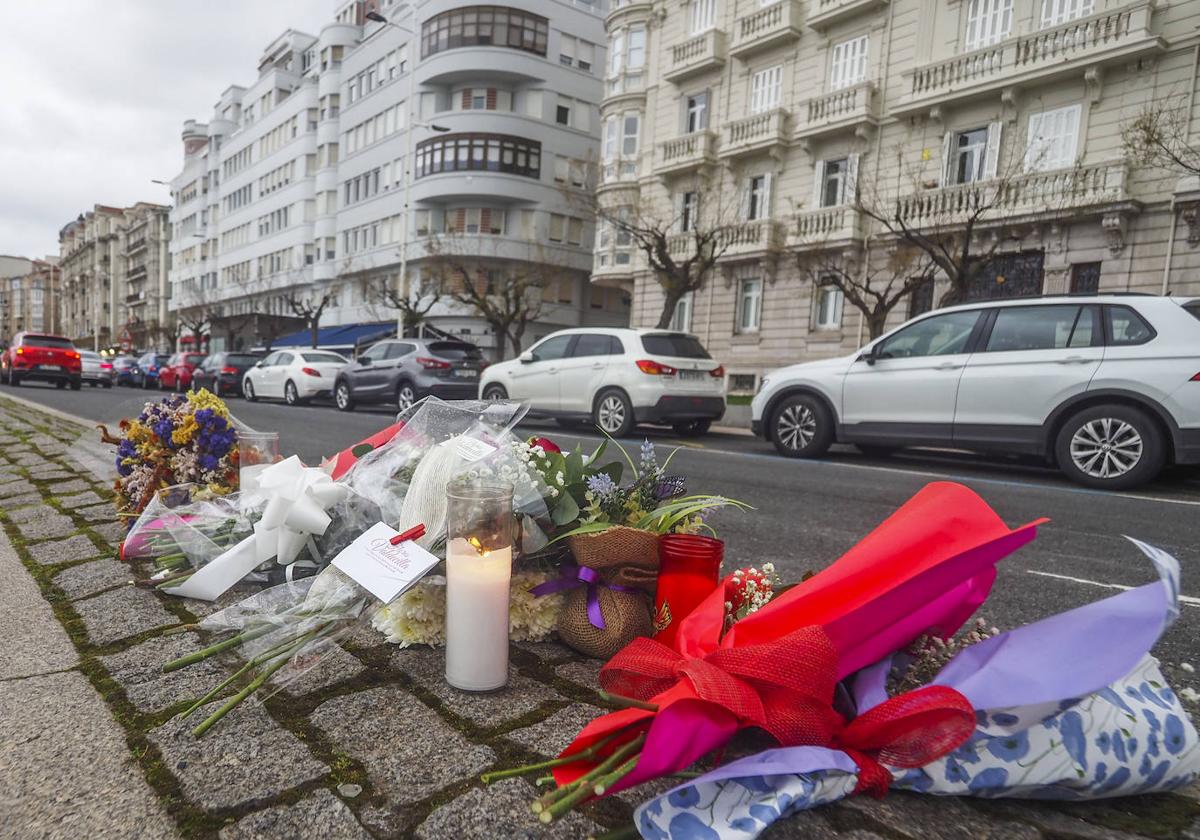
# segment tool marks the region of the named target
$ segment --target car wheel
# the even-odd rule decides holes
[[[109,381],[107,381],[103,383],[103,387],[107,389],[111,389],[113,387],[113,383]]]
[[[289,380],[285,383],[284,396],[285,402],[292,407],[300,404],[301,402],[295,383]]]
[[[1166,456],[1165,442],[1159,428],[1145,412],[1129,406],[1113,404],[1087,408],[1070,417],[1062,426],[1056,438],[1055,453],[1059,469],[1073,481],[1087,486],[1108,489],[1127,489],[1144,484],[1154,479],[1163,468]]]
[[[60,390],[65,389],[67,383],[64,381],[57,381],[55,384],[56,388]]]
[[[508,394],[506,390],[502,385],[496,384],[490,384],[484,389],[483,398],[486,401],[503,401],[508,399]]]
[[[255,402],[257,398],[254,387],[251,381],[248,378],[243,385],[243,394],[245,399],[250,402]]]
[[[774,411],[770,424],[771,437],[777,451],[787,457],[806,458],[817,457],[825,453],[833,441],[834,434],[832,418],[823,403],[814,396],[802,394],[786,398]]]
[[[711,426],[711,420],[705,419],[701,419],[674,423],[672,427],[676,434],[683,437],[691,437],[704,435],[708,432]]]
[[[355,404],[353,398],[351,389],[347,382],[341,381],[336,384],[334,392],[334,399],[336,407],[341,411],[352,411]]]
[[[70,382],[70,386],[72,390],[77,391],[81,390],[82,382],[79,380],[74,380]]]
[[[631,432],[635,424],[632,404],[623,392],[616,390],[609,390],[601,393],[596,399],[593,409],[593,423],[609,436],[620,438]]]
[[[413,386],[407,382],[401,382],[397,388],[396,397],[396,406],[400,412],[408,411],[416,401],[416,395]]]

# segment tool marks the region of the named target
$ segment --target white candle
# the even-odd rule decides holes
[[[449,541],[447,546],[446,679],[454,687],[465,690],[483,691],[501,688],[508,680],[509,628],[509,593],[512,559],[511,546],[481,554],[467,539],[456,538]]]

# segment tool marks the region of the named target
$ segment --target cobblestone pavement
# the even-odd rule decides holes
[[[426,649],[397,650],[369,631],[359,632],[301,682],[261,703],[244,702],[204,738],[196,740],[179,714],[237,666],[232,657],[163,675],[160,663],[204,646],[206,638],[186,627],[213,609],[131,585],[144,571],[115,560],[118,529],[98,505],[112,498],[109,489],[70,461],[66,447],[91,431],[0,398],[0,521],[16,555],[75,649],[46,653],[60,664],[28,677],[0,675],[0,709],[24,702],[30,732],[0,724],[0,837],[126,836],[102,809],[85,810],[60,791],[53,760],[39,769],[39,780],[13,779],[36,753],[38,736],[57,728],[89,733],[97,725],[121,727],[128,754],[119,760],[135,767],[158,802],[150,801],[137,818],[145,836],[244,838],[581,838],[629,826],[637,792],[595,803],[550,828],[537,824],[527,806],[534,794],[533,780],[513,779],[485,787],[478,778],[482,771],[541,759],[560,750],[581,725],[604,710],[594,690],[597,668],[555,643],[513,644],[510,687],[482,697],[452,690],[440,679],[440,655]],[[882,801],[855,799],[775,825],[766,836],[775,840],[933,840],[957,838],[1056,840],[1151,837],[1200,840],[1200,792],[1076,805],[942,799],[894,794]],[[29,714],[31,680],[68,674],[104,704],[71,703],[50,715]],[[88,776],[111,772],[105,767],[77,766],[68,760],[60,772],[78,787],[106,790],[115,782]],[[0,630],[20,633],[21,618],[8,615]]]

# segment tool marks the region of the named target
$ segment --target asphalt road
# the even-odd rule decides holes
[[[720,512],[712,522],[727,543],[727,569],[773,561],[786,582],[829,564],[929,481],[954,479],[976,490],[1012,527],[1043,516],[1051,519],[1034,542],[1001,563],[999,579],[983,612],[988,621],[1004,629],[1114,594],[1114,587],[1136,586],[1154,579],[1152,566],[1122,535],[1134,536],[1171,552],[1182,562],[1184,604],[1181,618],[1166,634],[1156,651],[1176,684],[1200,690],[1200,675],[1176,667],[1185,662],[1200,668],[1200,471],[1177,469],[1139,491],[1116,493],[1093,491],[1070,484],[1049,468],[1027,462],[997,462],[949,452],[915,452],[873,459],[849,449],[832,451],[824,460],[802,462],[779,458],[768,444],[745,435],[715,434],[696,440],[680,440],[665,430],[641,430],[629,443],[635,448],[643,434],[664,447],[682,446],[671,469],[688,476],[690,490],[719,492],[754,505],[753,512]],[[231,411],[251,428],[280,431],[282,449],[313,463],[372,434],[392,421],[392,410],[367,408],[344,414],[329,405],[290,407],[281,404],[232,400]],[[63,391],[37,384],[0,389],[0,395],[20,396],[87,419],[110,423],[137,414],[148,393],[128,389]],[[563,444],[595,447],[596,436],[565,433],[553,424],[529,423],[523,427],[528,434],[543,434]]]

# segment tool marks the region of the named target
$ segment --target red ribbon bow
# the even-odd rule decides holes
[[[927,687],[889,700],[847,723],[832,707],[836,679],[837,651],[822,627],[802,627],[768,643],[717,649],[701,657],[688,657],[650,638],[639,638],[622,650],[600,672],[600,682],[604,690],[646,701],[657,697],[686,679],[696,696],[735,715],[741,728],[756,727],[765,730],[784,746],[811,745],[842,749],[854,758],[860,769],[857,791],[883,796],[892,778],[882,763],[900,767],[919,767],[947,754],[968,739],[975,727],[975,713],[966,698],[955,690],[938,686]]]

